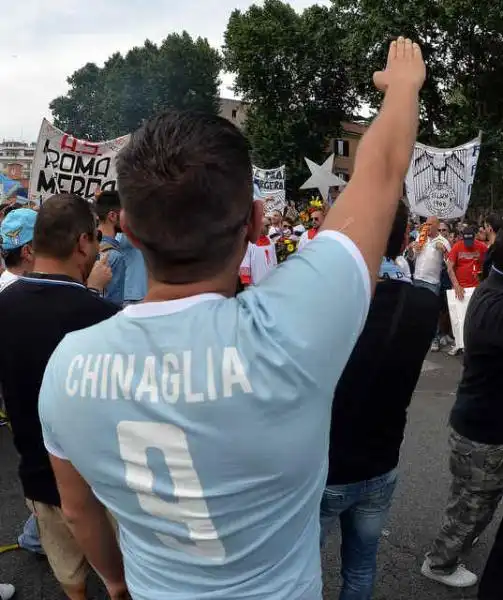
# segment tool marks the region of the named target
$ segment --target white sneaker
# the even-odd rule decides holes
[[[448,335],[444,335],[440,340],[440,345],[443,347],[448,346],[454,344],[454,342],[455,340]]]
[[[458,355],[461,351],[461,348],[459,348],[455,345],[454,345],[448,350],[447,354],[452,357],[454,357]]]
[[[455,571],[448,575],[433,572],[430,567],[430,559],[426,557],[421,569],[421,573],[426,577],[432,580],[443,584],[450,587],[459,588],[465,588],[475,586],[479,578],[475,574],[466,569],[462,564],[459,564]]]
[[[1,584],[0,582],[0,600],[9,600],[13,597],[15,593],[15,589],[13,585],[9,584]]]

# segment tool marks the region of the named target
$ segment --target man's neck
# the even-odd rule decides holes
[[[496,234],[495,233],[491,233],[489,236],[488,243],[489,246],[492,246],[494,243],[496,238]]]
[[[204,294],[219,294],[229,298],[235,296],[238,282],[238,265],[234,268],[230,266],[227,270],[216,277],[208,280],[186,284],[169,284],[153,280],[149,275],[148,290],[144,302],[156,302],[174,300],[186,298]]]
[[[30,269],[28,269],[25,264],[17,266],[8,268],[5,270],[12,274],[17,276],[21,276],[25,275],[28,271]]]
[[[82,275],[78,267],[68,261],[62,261],[47,257],[37,257],[34,264],[33,271],[39,273],[51,275],[63,275],[84,283]]]
[[[100,223],[99,225],[99,229],[102,233],[103,236],[106,236],[110,238],[115,238],[116,233],[115,230],[114,226],[108,223]]]

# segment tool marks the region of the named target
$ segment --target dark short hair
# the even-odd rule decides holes
[[[251,213],[253,200],[252,170],[247,139],[233,124],[221,117],[189,111],[170,111],[150,120],[131,136],[130,141],[117,158],[118,185],[129,228],[140,243],[149,269],[156,280],[174,284],[192,283],[215,276],[227,266],[235,253]]]
[[[4,261],[6,269],[8,269],[20,266],[23,260],[22,255],[22,251],[25,246],[31,246],[33,242],[29,242],[24,245],[14,249],[6,251],[2,251],[2,257]]]
[[[499,231],[502,227],[502,220],[500,216],[494,213],[489,215],[485,218],[484,223],[488,225],[492,228],[495,233],[498,233]]]
[[[15,203],[5,207],[2,212],[3,212],[3,216],[5,217],[11,212],[18,209],[23,208],[23,206],[19,203]]]
[[[385,257],[392,260],[396,259],[401,253],[407,229],[409,214],[409,210],[404,202],[400,201],[397,210],[390,235],[388,239],[387,248],[386,247]]]
[[[88,201],[78,195],[66,193],[61,193],[52,196],[43,203],[39,211],[35,226],[33,244],[36,254],[61,260],[69,258],[72,254],[79,238],[83,234],[89,235],[93,240],[96,234],[96,222],[92,207]]]
[[[100,222],[105,221],[110,211],[119,211],[121,207],[120,197],[117,191],[103,191],[97,198],[94,205],[95,211]]]
[[[503,272],[503,229],[500,229],[497,234],[493,245],[492,246],[492,256],[491,254],[492,261],[492,265],[499,270]]]

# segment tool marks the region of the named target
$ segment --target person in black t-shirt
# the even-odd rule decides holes
[[[496,237],[502,226],[502,220],[497,214],[491,214],[486,219],[484,223],[484,228],[487,236],[488,250],[483,265],[481,279],[484,280],[489,276],[493,260],[494,245]]]
[[[373,588],[379,539],[389,510],[396,481],[400,447],[403,439],[407,409],[420,374],[421,368],[437,326],[438,308],[438,297],[427,289],[413,286],[396,265],[394,261],[403,249],[407,234],[407,208],[401,204],[397,213],[366,324],[338,384],[334,397],[330,438],[328,479],[321,506],[322,537],[326,534],[335,519],[340,518],[342,534],[342,574],[344,582],[340,598],[371,598]]]
[[[492,519],[503,494],[503,405],[501,401],[501,371],[503,363],[503,230],[500,230],[493,245],[493,264],[489,276],[475,291],[468,307],[464,328],[465,350],[463,374],[458,389],[457,398],[451,413],[450,424],[452,428],[450,439],[451,454],[449,463],[453,481],[442,528],[425,560],[422,571],[427,577],[453,587],[468,587],[476,584],[478,578],[459,563],[461,559],[471,548],[475,539],[479,537]],[[502,598],[503,575],[497,585]]]
[[[67,194],[59,194],[47,200],[42,206],[36,221],[33,242],[35,253],[34,273],[21,277],[0,294],[0,325],[4,342],[0,347],[0,378],[7,411],[12,427],[15,445],[20,455],[19,472],[28,506],[36,517],[42,545],[54,572],[70,600],[84,600],[87,563],[61,514],[59,494],[47,452],[44,446],[38,412],[38,396],[46,365],[53,351],[67,333],[93,325],[114,315],[118,309],[85,287],[85,282],[101,291],[111,278],[111,272],[104,260],[95,264],[98,248],[98,240],[95,217],[89,204],[83,198]]]

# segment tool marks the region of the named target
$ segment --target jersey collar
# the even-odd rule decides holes
[[[166,301],[154,302],[150,302],[130,305],[124,308],[123,314],[129,317],[136,318],[140,318],[164,316],[180,312],[203,302],[219,300],[226,297],[216,293],[206,293],[184,298]]]

